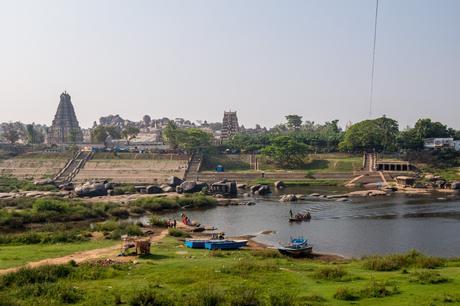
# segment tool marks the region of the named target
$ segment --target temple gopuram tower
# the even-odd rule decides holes
[[[82,131],[79,126],[71,100],[70,96],[66,91],[60,95],[60,101],[53,121],[48,133],[47,140],[47,144],[64,144],[83,143],[83,135]]]
[[[234,135],[239,132],[239,128],[237,115],[236,111],[234,112],[228,111],[230,112],[224,112],[223,124],[221,136],[221,139],[224,140],[231,138]]]

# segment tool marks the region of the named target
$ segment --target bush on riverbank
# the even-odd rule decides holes
[[[163,227],[168,227],[168,221],[165,219],[161,218],[161,217],[156,215],[152,215],[149,220],[150,225],[154,226]]]
[[[89,237],[78,231],[68,231],[46,232],[33,232],[28,232],[17,234],[8,234],[0,235],[0,244],[45,244],[64,243],[84,241],[88,241]]]
[[[20,180],[14,177],[0,177],[0,192],[5,192],[28,191],[56,191],[59,189],[54,185],[35,185],[32,181],[28,180]]]
[[[337,288],[334,298],[340,300],[352,301],[359,300],[363,298],[382,298],[400,293],[399,288],[395,285],[391,286],[391,285],[381,281],[377,281],[372,279],[366,286],[361,289],[342,287]]]
[[[76,201],[48,198],[36,199],[29,203],[31,207],[22,210],[14,211],[8,211],[4,210],[0,211],[0,226],[8,228],[20,228],[27,224],[34,223],[57,222],[82,221],[81,220],[107,218],[109,215],[109,210],[117,206],[116,204],[106,203],[85,203]]]
[[[416,272],[412,273],[412,275],[410,281],[415,283],[426,284],[439,284],[444,283],[449,281],[449,279],[440,275],[440,273],[433,271],[419,271],[421,272]]]
[[[127,222],[119,222],[111,220],[99,223],[94,226],[94,230],[103,232],[105,237],[109,239],[113,239],[115,240],[120,239],[122,235],[135,236],[143,236],[143,233],[141,229],[138,225]]]
[[[213,197],[196,194],[191,195],[187,195],[183,197],[148,197],[142,198],[135,200],[132,204],[151,212],[156,212],[164,210],[171,210],[178,209],[183,207],[192,208],[205,208],[214,207],[217,205],[217,201]]]
[[[169,235],[175,237],[188,238],[192,236],[186,232],[179,229],[171,228],[168,231]]]
[[[428,257],[414,250],[413,250],[403,254],[395,254],[384,256],[375,256],[365,257],[363,265],[366,269],[377,271],[392,271],[413,266],[414,267],[432,269],[443,266],[445,264],[445,260],[441,258],[435,257]]]
[[[317,279],[330,280],[338,281],[342,281],[346,280],[345,277],[348,276],[348,273],[343,267],[339,266],[333,266],[331,267],[325,267],[321,268],[314,272],[313,276]]]

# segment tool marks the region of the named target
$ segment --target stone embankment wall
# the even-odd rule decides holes
[[[161,183],[165,182],[167,178],[173,175],[182,178],[187,168],[188,160],[188,155],[180,155],[166,154],[164,155],[157,155],[151,158],[145,159],[130,159],[125,157],[119,159],[113,158],[111,159],[95,157],[87,162],[74,179],[75,182],[79,182],[91,180],[97,180],[108,179],[116,183],[129,183],[138,184]]]
[[[68,160],[67,158],[44,159],[36,158],[15,158],[11,159],[0,161],[0,176],[14,176],[18,178],[38,179],[48,177],[52,177],[55,175],[64,167]]]

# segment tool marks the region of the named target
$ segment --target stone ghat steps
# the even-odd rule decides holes
[[[169,176],[175,176],[183,178],[187,167],[187,159],[174,159],[168,160],[164,159],[150,160],[125,160],[112,160],[92,159],[86,163],[85,167],[83,167],[73,180],[77,182],[82,182],[90,180],[102,180],[107,179],[117,183],[152,183],[161,183],[166,182]]]
[[[80,178],[76,177],[73,181],[77,183],[82,183],[89,180],[96,180],[101,181],[106,179],[112,182],[116,183],[139,184],[159,184],[166,183],[171,175],[175,176],[180,177],[180,173],[173,173],[167,174],[165,173],[152,176],[153,175],[146,175],[148,176],[140,175],[129,176],[123,175],[117,175],[111,176],[108,172],[107,175],[101,176],[96,176]]]
[[[62,169],[65,165],[67,160],[61,159],[40,160],[20,158],[16,159],[11,159],[0,162],[0,176],[13,176],[21,178],[26,178],[37,179],[45,177],[52,177]]]

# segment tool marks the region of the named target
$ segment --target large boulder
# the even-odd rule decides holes
[[[190,193],[201,192],[204,188],[208,188],[208,187],[207,183],[203,182],[195,181],[185,181],[176,187],[176,191],[180,193]]]
[[[106,196],[108,193],[104,183],[92,183],[88,182],[80,186],[75,187],[75,194],[80,197],[87,197],[102,196]]]
[[[136,191],[136,192],[141,193],[146,193],[146,186],[140,185],[138,186],[134,186],[134,187]]]
[[[181,185],[184,181],[181,179],[175,176],[170,176],[172,177],[169,177],[167,181],[167,185],[169,185],[169,186],[174,188],[175,187]]]
[[[71,182],[66,182],[68,183],[64,183],[58,186],[59,189],[62,190],[66,191],[70,191],[74,190],[74,184]]]
[[[145,188],[145,193],[150,194],[155,194],[162,193],[163,191],[159,186],[151,185],[150,185]]]
[[[451,183],[451,189],[458,190],[460,189],[460,181],[455,181]]]
[[[298,200],[296,199],[298,199],[296,195],[292,194],[286,194],[288,195],[283,195],[280,199],[281,202],[293,202]]]
[[[160,189],[161,187],[162,191],[166,193],[173,192],[175,191],[175,188],[166,184],[162,184],[161,186],[160,184]]]
[[[267,185],[262,185],[257,189],[259,190],[255,191],[255,194],[261,195],[265,195],[271,193],[271,190],[269,186]]]
[[[55,183],[53,179],[41,179],[34,181],[34,185],[54,185]]]
[[[258,184],[256,185],[254,185],[250,187],[251,194],[252,193],[254,193],[259,190],[262,185]]]
[[[285,183],[282,181],[277,181],[274,183],[274,187],[277,189],[282,189],[286,187]]]

